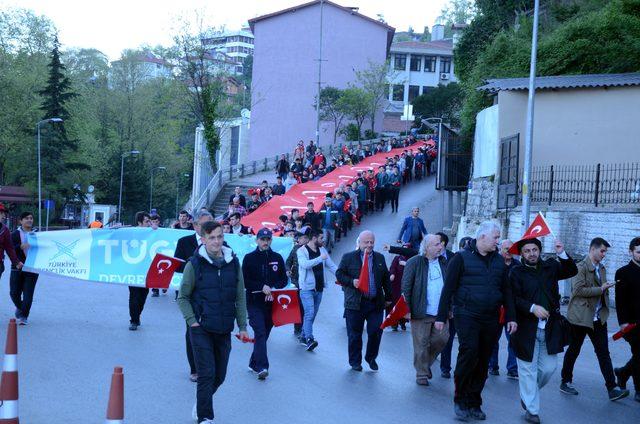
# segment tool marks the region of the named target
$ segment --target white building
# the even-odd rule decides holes
[[[135,72],[139,80],[147,81],[159,78],[172,78],[172,66],[163,59],[157,57],[150,52],[145,52],[133,60],[132,64],[135,64],[135,71],[129,70],[125,70],[126,73]],[[120,71],[124,63],[121,59],[111,62],[111,73]]]
[[[238,31],[225,31],[224,33],[215,35],[214,36],[202,39],[203,46],[206,48],[211,48],[212,50],[224,53],[241,64],[246,57],[253,54],[254,46],[254,36],[249,28],[244,28]]]

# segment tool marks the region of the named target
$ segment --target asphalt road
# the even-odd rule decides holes
[[[19,328],[20,416],[22,423],[100,423],[104,421],[111,375],[114,366],[123,366],[125,377],[125,423],[190,423],[195,387],[188,379],[188,367],[184,351],[184,323],[171,295],[147,300],[139,332],[128,332],[128,291],[126,287],[65,281],[43,278],[38,284],[29,325]],[[351,371],[347,359],[347,342],[342,305],[342,293],[336,285],[326,291],[314,329],[319,346],[314,353],[307,353],[293,338],[291,326],[274,329],[269,344],[271,368],[269,378],[262,383],[246,370],[252,346],[234,342],[226,381],[214,398],[217,423],[330,423],[369,424],[398,422],[404,424],[453,422],[453,381],[440,378],[438,363],[434,364],[434,378],[430,387],[416,386],[413,366],[410,332],[385,332],[382,340],[379,373]],[[576,366],[574,382],[581,394],[575,398],[559,393],[559,369],[542,393],[541,416],[544,422],[615,423],[640,423],[640,404],[629,398],[613,404],[609,402],[591,345],[587,340]],[[401,213],[391,214],[389,209],[373,217],[367,217],[359,229],[372,229],[377,235],[377,246],[395,240],[402,220],[414,205],[421,206],[429,231],[436,231],[442,227],[440,195],[433,188],[433,180],[403,188],[400,197]],[[484,393],[484,408],[490,423],[522,423],[517,383],[502,376],[489,378]],[[4,343],[7,322],[14,310],[8,295],[8,271],[0,281],[3,291],[0,297],[0,337]],[[621,341],[609,343],[614,364],[618,367],[630,357],[628,345]],[[357,234],[355,229],[332,253],[336,263],[345,251],[353,248]],[[505,341],[503,336],[500,363],[506,363]]]

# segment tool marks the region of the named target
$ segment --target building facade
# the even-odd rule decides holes
[[[394,32],[394,28],[358,13],[356,9],[343,7],[329,1],[313,1],[308,3],[250,20],[255,39],[252,85],[251,138],[249,159],[255,159],[282,152],[292,150],[301,138],[306,142],[316,138],[316,110],[314,106],[318,90],[318,69],[320,54],[320,24],[322,11],[322,74],[321,85],[345,88],[351,83],[355,83],[357,71],[369,68],[371,63],[381,64],[386,60]],[[320,130],[320,146],[333,142],[333,125],[323,121]],[[376,131],[381,131],[383,114],[382,107],[376,119]]]
[[[223,53],[232,58],[237,62],[241,64],[246,57],[253,54],[254,46],[254,36],[249,28],[243,28],[238,31],[225,31],[224,33],[202,39],[203,46],[212,50]]]

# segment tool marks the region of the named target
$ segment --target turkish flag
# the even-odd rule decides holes
[[[552,232],[545,219],[543,215],[539,212],[524,234],[521,238],[521,240],[531,239],[541,237],[552,234]],[[518,255],[519,253],[517,243],[514,243],[508,252],[512,254]]]
[[[612,336],[613,340],[616,341],[623,337],[625,335],[632,331],[637,325],[636,323],[632,323],[627,325],[624,329],[617,332]]]
[[[405,300],[404,295],[401,295],[395,306],[393,308],[390,313],[385,319],[379,328],[383,329],[390,326],[397,325],[400,320],[407,314],[410,312],[408,305]]]
[[[277,327],[288,324],[297,324],[301,323],[301,315],[300,306],[298,300],[298,289],[277,289],[271,291],[273,297],[272,308],[272,317],[273,325]]]
[[[146,288],[159,288],[166,289],[168,288],[174,273],[184,261],[184,260],[169,256],[157,253],[154,258],[148,270],[146,278]]]
[[[368,258],[369,256],[365,250],[363,257],[364,256],[363,264],[360,272],[359,279],[359,284],[358,289],[362,294],[367,295],[369,294],[369,267],[368,263],[369,259]]]

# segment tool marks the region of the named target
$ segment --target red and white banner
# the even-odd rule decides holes
[[[314,208],[317,212],[323,205],[326,193],[331,192],[342,183],[351,184],[357,177],[358,172],[365,172],[372,168],[376,174],[379,166],[386,165],[386,158],[401,154],[406,150],[411,150],[416,154],[419,147],[425,146],[425,142],[417,142],[410,146],[393,149],[389,152],[384,152],[373,155],[354,165],[345,165],[338,168],[316,181],[296,184],[286,193],[280,196],[275,196],[269,201],[263,204],[254,212],[243,218],[243,224],[258,229],[265,227],[272,229],[277,225],[279,216],[283,214],[289,214],[292,209],[299,209],[303,214],[306,209],[306,205],[311,200],[314,204]]]

